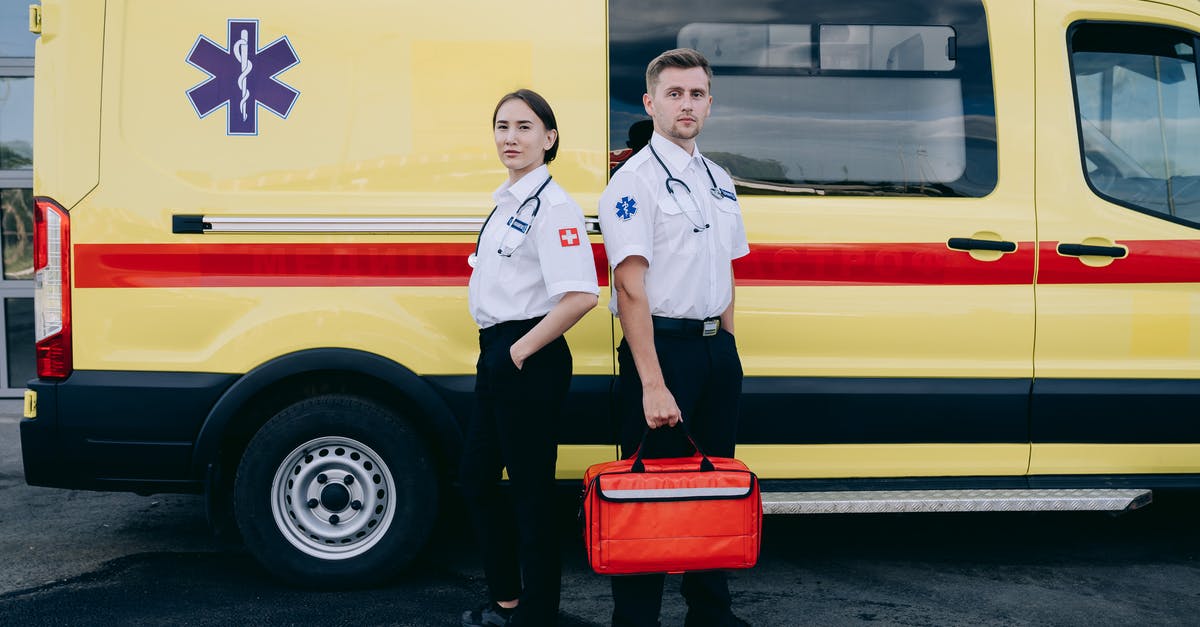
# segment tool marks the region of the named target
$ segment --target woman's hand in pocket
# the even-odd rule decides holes
[[[528,356],[521,351],[519,347],[519,343],[514,343],[510,348],[509,352],[512,363],[518,370],[522,370],[524,363]]]

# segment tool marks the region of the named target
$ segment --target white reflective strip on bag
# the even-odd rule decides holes
[[[601,489],[604,497],[615,500],[631,499],[678,499],[712,497],[745,496],[750,492],[749,487],[704,487],[700,488],[639,489]]]

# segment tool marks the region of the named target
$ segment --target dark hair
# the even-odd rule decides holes
[[[660,73],[668,67],[687,69],[698,67],[705,71],[711,84],[712,70],[708,61],[702,53],[690,48],[678,48],[663,52],[648,64],[646,72],[646,83],[647,93],[653,95]]]
[[[519,89],[502,97],[497,104],[493,113],[492,123],[494,127],[498,113],[500,107],[510,100],[517,99],[527,104],[547,129],[556,131],[554,143],[545,153],[544,163],[550,163],[555,159],[559,145],[559,138],[557,124],[555,116],[549,104],[540,94],[528,89]]]

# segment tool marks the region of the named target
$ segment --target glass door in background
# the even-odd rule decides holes
[[[22,396],[26,381],[35,376],[33,322],[33,185],[32,162],[34,46],[35,36],[29,32],[28,9],[26,4],[14,5],[10,3],[0,9],[0,305],[0,357],[0,398]]]

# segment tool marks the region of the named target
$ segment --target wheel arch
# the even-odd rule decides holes
[[[210,485],[214,480],[214,468],[219,470],[224,462],[236,462],[251,437],[276,412],[295,401],[324,393],[352,393],[379,403],[403,415],[428,442],[439,476],[448,476],[461,453],[462,431],[449,406],[433,388],[416,374],[401,364],[376,354],[346,348],[323,348],[300,351],[284,355],[258,366],[237,380],[217,401],[203,422],[197,437],[192,460],[192,476],[203,477]],[[234,469],[227,468],[219,473],[229,477]]]

